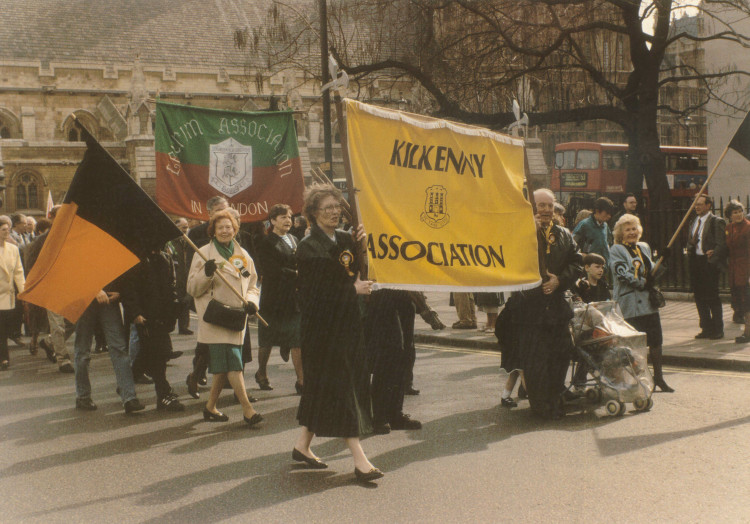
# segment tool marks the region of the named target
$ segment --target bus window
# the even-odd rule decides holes
[[[573,169],[575,166],[575,150],[556,151],[555,158],[555,169]]]
[[[622,151],[603,151],[602,156],[603,168],[606,170],[626,170],[627,153]]]
[[[707,166],[707,156],[703,155],[684,153],[677,154],[670,154],[668,157],[668,170],[673,171],[705,171]]]
[[[578,153],[577,160],[576,169],[599,169],[599,152],[595,150],[579,150]]]

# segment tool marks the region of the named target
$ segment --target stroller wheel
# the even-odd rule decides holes
[[[613,416],[619,416],[625,413],[625,404],[615,400],[611,400],[606,403],[605,408],[608,415]]]
[[[587,400],[592,403],[599,403],[602,397],[602,393],[600,389],[596,388],[591,388],[586,391],[585,395]]]
[[[650,398],[646,399],[642,399],[636,400],[633,404],[634,408],[638,411],[647,411],[653,407],[653,400]]]

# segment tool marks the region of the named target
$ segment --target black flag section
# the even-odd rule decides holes
[[[750,160],[750,113],[748,113],[737,130],[728,147],[733,149],[749,160]]]

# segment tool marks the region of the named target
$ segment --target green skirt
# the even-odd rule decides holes
[[[241,346],[229,344],[208,344],[209,348],[209,373],[216,374],[226,373],[230,371],[243,371],[242,350]]]

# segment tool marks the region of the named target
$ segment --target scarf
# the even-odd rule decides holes
[[[219,253],[225,260],[229,260],[229,258],[233,255],[234,251],[234,243],[235,242],[231,241],[228,247],[222,244],[214,237],[213,241],[215,247]]]

